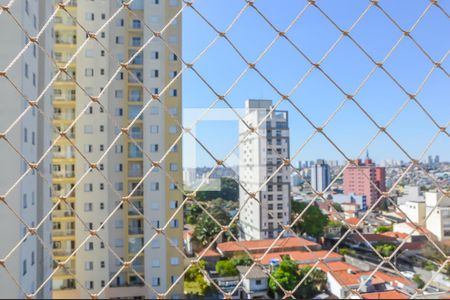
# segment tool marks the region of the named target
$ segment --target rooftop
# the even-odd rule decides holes
[[[271,260],[275,259],[282,262],[284,256],[289,256],[293,260],[302,263],[314,262],[319,260],[319,258],[323,258],[327,255],[328,251],[323,250],[319,251],[295,251],[283,252],[269,253],[262,258],[261,263],[265,265],[270,264]],[[342,257],[339,253],[331,252],[324,261],[331,260],[342,259]],[[258,258],[262,256],[262,254],[256,254],[253,258]]]
[[[256,265],[255,265],[246,276],[247,279],[251,279],[268,278],[268,276],[266,273],[260,266]],[[251,267],[249,266],[238,266],[236,267],[241,275],[244,276],[248,271]]]
[[[400,292],[395,290],[393,290],[389,291],[375,292],[361,294],[362,298],[365,299],[408,299],[409,297],[403,293]]]
[[[243,241],[235,242],[237,241],[231,242],[219,243],[217,246],[217,250],[222,253],[227,252],[240,252],[246,250],[250,252],[256,252],[259,250],[266,250],[271,247],[271,252],[280,252],[286,249],[290,248],[315,247],[320,245],[316,243],[299,237],[290,237],[288,238],[279,239],[279,240],[274,243],[275,240],[276,239],[260,240]]]

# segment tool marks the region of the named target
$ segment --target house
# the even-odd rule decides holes
[[[372,271],[342,270],[344,271],[327,272],[327,278],[329,291],[338,298],[345,298],[349,297],[353,289],[359,289],[360,294],[373,294],[378,292],[382,292],[400,290],[404,292],[414,290],[416,286],[413,282],[399,276],[390,274],[380,271],[375,272],[372,277]],[[371,295],[366,296],[371,298]]]
[[[236,241],[221,243],[217,244],[216,250],[224,257],[230,258],[236,255],[244,254],[248,253],[253,254],[264,253],[270,248],[272,252],[304,251],[313,250],[320,250],[321,246],[317,243],[310,241],[300,237],[290,237],[286,238],[282,238],[278,240],[273,239],[263,240]]]
[[[396,290],[391,290],[387,291],[377,292],[366,293],[362,293],[361,295],[362,299],[409,299],[410,297],[406,294]]]
[[[252,267],[246,266],[237,266],[242,282],[240,289],[239,299],[267,299],[268,283],[268,279],[269,277],[266,272],[260,266],[256,265]]]

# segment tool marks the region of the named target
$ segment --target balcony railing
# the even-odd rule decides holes
[[[62,236],[71,236],[75,234],[75,230],[73,229],[67,229],[63,230],[53,230],[52,233],[53,236],[61,237]]]

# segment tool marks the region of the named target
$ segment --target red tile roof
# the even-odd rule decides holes
[[[289,256],[293,260],[302,263],[306,264],[310,262],[315,263],[319,258],[323,258],[329,252],[324,250],[319,251],[297,251],[283,252],[269,253],[262,258],[261,263],[264,264],[269,264],[272,259],[278,259],[280,262],[284,256]],[[326,257],[325,262],[332,260],[342,259],[342,257],[339,253],[332,252]],[[252,256],[257,259],[264,254],[256,254]]]
[[[361,276],[370,276],[372,273],[372,271],[360,272],[356,272],[350,273],[346,271],[339,271],[330,274],[342,285],[359,285],[361,281]],[[379,284],[388,283],[393,286],[397,286],[399,282],[400,283],[406,285],[413,285],[412,282],[402,277],[385,273],[378,270],[372,277],[372,284]]]
[[[403,293],[400,292],[395,290],[390,290],[392,291],[374,292],[361,294],[362,298],[365,299],[408,299],[409,297]]]
[[[387,236],[380,234],[362,234],[363,237],[369,242],[395,242],[397,239],[394,237]],[[365,242],[365,240],[358,234],[352,234],[348,237],[356,241],[361,242]]]
[[[345,219],[345,221],[347,224],[354,225],[354,226],[357,225],[360,220],[359,218],[354,217],[352,218]]]
[[[221,256],[216,250],[212,249],[205,249],[197,253],[197,256],[199,256],[203,255],[202,258],[211,257],[219,257]]]
[[[385,236],[392,237],[393,237],[397,239],[403,240],[407,238],[408,236],[408,234],[399,232],[385,232],[380,234]]]
[[[326,273],[331,272],[335,272],[351,270],[354,272],[359,272],[360,270],[359,268],[342,261],[332,261],[334,262],[319,263],[316,267]],[[299,267],[309,266],[313,266],[315,264],[300,264]]]
[[[217,246],[218,251],[223,253],[226,252],[242,252],[245,248],[250,252],[264,251],[270,247],[274,241],[274,239],[269,239],[267,240],[258,240],[231,242],[219,243]],[[291,237],[287,238],[279,239],[271,248],[271,252],[279,252],[284,250],[282,249],[294,248],[315,247],[320,246],[316,243],[299,237]]]

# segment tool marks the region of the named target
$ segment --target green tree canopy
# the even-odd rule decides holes
[[[338,212],[343,212],[343,210],[341,204],[337,203],[338,202],[333,202],[332,205],[334,209]]]
[[[300,279],[298,272],[298,264],[287,256],[283,258],[280,264],[275,270],[272,274],[273,278],[271,277],[269,280],[269,287],[273,292],[278,294],[282,293],[282,291],[277,284],[277,283],[281,285],[284,289],[288,290],[292,290],[296,286]]]
[[[389,256],[395,251],[396,247],[395,245],[387,243],[383,243],[385,244],[379,244],[375,246],[375,248],[379,253],[385,257],[387,257]]]
[[[218,275],[226,277],[229,276],[235,276],[239,274],[239,272],[236,267],[236,266],[233,261],[229,260],[221,260],[217,262],[215,267],[216,271],[220,274]]]
[[[318,207],[311,205],[302,216],[302,221],[298,221],[293,227],[293,231],[301,234],[305,233],[309,235],[317,238],[323,236],[325,227],[328,223],[328,217],[322,213]],[[303,202],[291,201],[292,220],[294,220],[302,211],[306,209],[307,203]]]
[[[231,261],[237,266],[249,266],[253,264],[253,262],[251,258],[246,254],[240,254],[242,255],[238,255],[232,258]]]
[[[425,284],[425,282],[424,282],[419,274],[415,274],[412,279],[417,285],[417,286],[419,289],[423,288],[423,287]]]
[[[220,180],[220,186],[221,184],[220,190],[210,190],[198,191],[196,194],[196,200],[203,201],[212,200],[217,198],[221,198],[225,200],[230,200],[237,201],[239,198],[239,185],[235,179],[227,177],[221,177]]]
[[[221,228],[207,213],[203,211],[196,219],[195,228],[193,234],[193,238],[197,241],[203,246],[209,245],[213,240],[220,232]],[[208,208],[208,212],[222,225],[228,225],[231,219],[224,209],[220,207],[212,207]],[[234,222],[230,229],[232,233],[236,236],[237,234],[237,226]],[[228,232],[223,235],[228,240],[232,239]]]
[[[375,233],[382,233],[389,232],[393,231],[393,226],[382,226],[384,225],[377,227],[375,231]]]
[[[205,269],[205,261],[200,260],[198,264],[192,266],[186,271],[184,279],[184,290],[186,294],[191,295],[201,296],[205,295],[205,294],[209,287],[208,283],[205,279],[203,273],[200,271]]]

